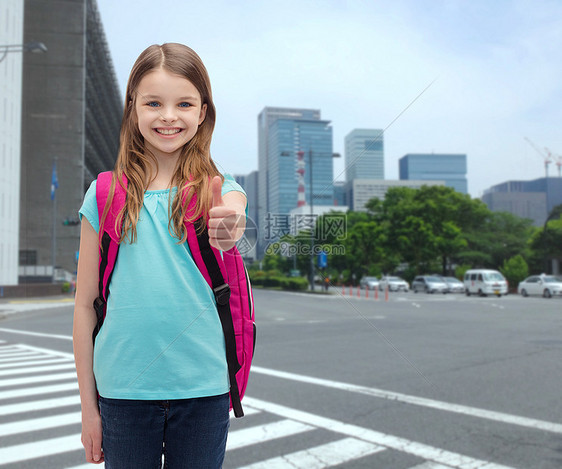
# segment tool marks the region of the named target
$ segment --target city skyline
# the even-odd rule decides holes
[[[211,77],[218,115],[212,150],[214,158],[224,172],[247,174],[257,168],[257,139],[254,117],[266,106],[322,109],[322,117],[333,122],[335,152],[344,153],[344,136],[355,128],[385,128],[385,178],[398,180],[398,160],[407,153],[467,153],[469,193],[478,198],[486,188],[505,180],[543,177],[545,172],[542,158],[525,140],[526,136],[538,146],[562,154],[562,136],[557,127],[562,118],[562,109],[557,105],[562,95],[562,71],[557,65],[562,54],[558,45],[562,28],[562,4],[544,0],[536,2],[437,1],[327,2],[322,4],[291,1],[282,4],[251,2],[241,5],[220,1],[176,5],[172,12],[144,0],[136,2],[122,1],[118,10],[110,0],[97,0],[120,86],[123,91],[133,61],[148,44],[172,41],[185,42],[202,56]],[[344,180],[345,172],[343,157],[333,165],[335,180]],[[434,79],[438,78],[403,114],[399,115]],[[555,165],[550,166],[550,176],[556,175]]]

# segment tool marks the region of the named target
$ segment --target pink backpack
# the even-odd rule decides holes
[[[214,293],[219,316],[224,333],[230,385],[230,403],[236,417],[244,416],[241,404],[246,388],[255,345],[256,332],[254,318],[253,297],[249,277],[241,256],[236,246],[222,253],[210,245],[207,228],[198,237],[194,224],[186,222],[187,240],[191,252],[197,266]],[[94,302],[97,318],[97,323],[93,332],[94,341],[105,319],[107,300],[109,296],[111,278],[118,256],[120,229],[115,230],[115,221],[119,212],[125,203],[126,191],[116,181],[114,196],[103,226],[99,231],[100,239],[99,276],[99,295]],[[96,195],[100,223],[109,194],[113,175],[112,171],[100,173],[97,180]],[[195,207],[196,199],[195,194],[189,203],[188,211]],[[123,181],[125,188],[128,182],[123,175]],[[200,223],[204,220],[200,218],[195,223]]]

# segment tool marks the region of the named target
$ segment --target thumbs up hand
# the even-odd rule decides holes
[[[242,236],[245,228],[245,196],[241,193],[233,191],[226,194],[224,199],[221,194],[222,190],[222,182],[220,176],[215,176],[211,182],[212,203],[209,211],[208,232],[210,245],[215,248],[224,251],[230,250]]]

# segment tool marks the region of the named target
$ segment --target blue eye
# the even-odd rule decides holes
[[[180,107],[184,107],[186,108],[191,106],[192,105],[186,102],[183,102],[179,104]]]
[[[150,102],[149,102],[146,104],[150,107],[155,107],[159,106],[159,103],[158,103],[154,101]]]

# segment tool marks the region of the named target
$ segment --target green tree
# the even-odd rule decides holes
[[[532,221],[528,219],[524,219],[507,212],[494,212],[488,211],[487,215],[482,219],[479,227],[470,231],[465,234],[468,249],[459,253],[457,259],[464,263],[469,263],[476,267],[499,268],[508,259],[518,254],[528,257],[530,253],[528,247],[528,241],[533,232]]]
[[[548,273],[550,270],[549,259],[562,259],[562,204],[555,207],[548,218],[553,217],[542,227],[537,227],[531,236],[529,242],[529,246],[531,250],[531,255],[530,264],[533,271],[537,271]],[[555,218],[557,214],[559,218]]]
[[[417,272],[430,271],[438,260],[442,271],[446,275],[451,260],[457,253],[468,247],[464,232],[478,225],[478,221],[487,210],[482,203],[473,201],[470,196],[458,193],[452,188],[441,186],[425,186],[417,190],[409,188],[392,188],[387,192],[384,203],[373,199],[367,203],[368,212],[380,223],[387,228],[387,245],[391,252],[410,264]]]
[[[519,254],[517,254],[504,262],[500,270],[505,277],[508,282],[511,289],[517,288],[517,285],[529,275],[528,265],[524,258]]]

